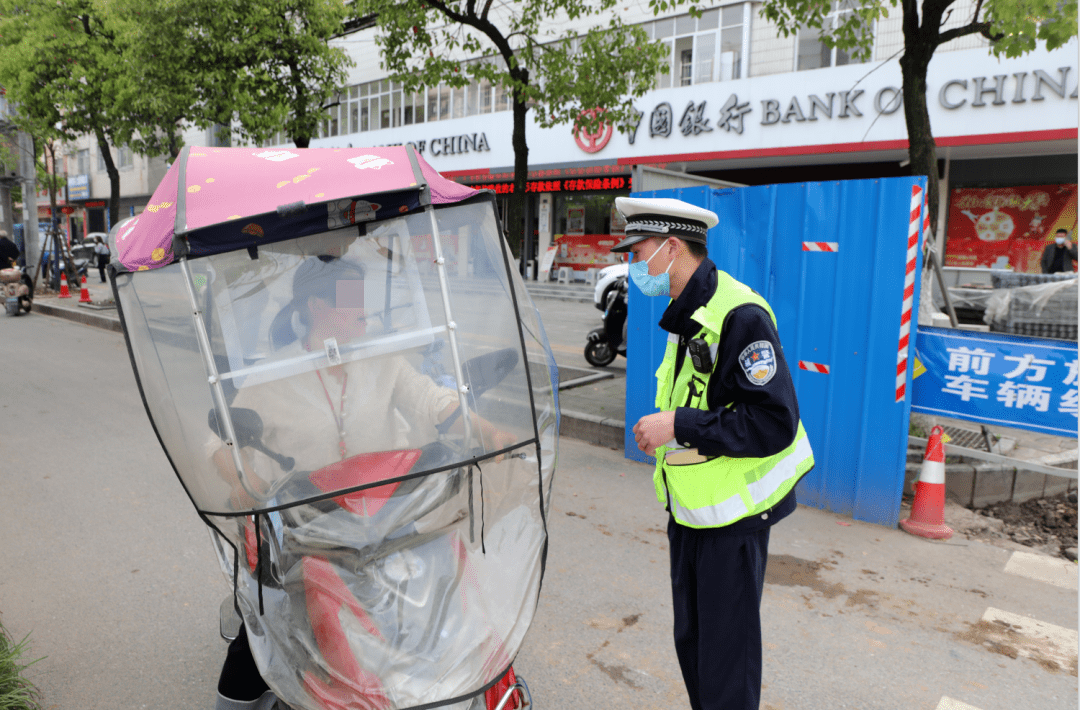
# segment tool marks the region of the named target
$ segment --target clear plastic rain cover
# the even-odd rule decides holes
[[[136,371],[154,426],[189,495],[208,523],[225,573],[236,580],[237,598],[254,656],[266,681],[285,702],[309,710],[460,705],[503,675],[519,649],[536,607],[546,545],[546,516],[557,449],[557,374],[537,315],[517,275],[508,276],[492,203],[483,199],[313,236],[117,276],[117,289]]]

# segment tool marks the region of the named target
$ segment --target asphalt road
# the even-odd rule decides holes
[[[228,589],[212,555],[209,539],[158,446],[136,390],[122,336],[38,314],[0,320],[0,358],[6,365],[0,398],[3,433],[0,437],[0,612],[4,624],[17,638],[30,633],[31,655],[44,657],[29,673],[44,691],[46,709],[210,708],[225,646],[217,634],[217,608]],[[1077,707],[1077,600],[1075,568],[1063,586],[1004,570],[1017,559],[1012,550],[962,538],[938,544],[815,509],[803,508],[774,529],[764,602],[765,674],[763,710],[793,710],[802,708],[1048,710]],[[663,710],[688,708],[670,638],[671,615],[664,512],[653,498],[650,468],[624,460],[618,452],[563,439],[549,525],[551,540],[548,569],[536,617],[515,667],[529,681],[537,708],[619,707]],[[568,356],[578,323],[557,324],[577,306],[547,301],[541,308],[550,334]],[[968,705],[943,705],[945,697]]]

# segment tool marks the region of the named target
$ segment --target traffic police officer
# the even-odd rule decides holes
[[[813,455],[799,417],[797,400],[770,306],[760,295],[717,268],[707,255],[706,232],[719,222],[715,213],[678,200],[618,197],[615,205],[626,219],[626,237],[611,251],[633,253],[629,276],[645,295],[672,298],[658,325],[669,334],[664,358],[657,372],[656,413],[641,418],[633,428],[639,448],[657,459],[654,481],[658,499],[667,506],[676,650],[693,710],[756,710],[759,706],[761,679],[760,609],[770,527],[796,509],[795,485],[813,466]]]

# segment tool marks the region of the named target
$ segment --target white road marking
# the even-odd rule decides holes
[[[1015,551],[1008,561],[1004,569],[1005,572],[1030,578],[1064,588],[1074,590],[1078,590],[1078,567],[1075,563],[1046,555],[1035,554],[1019,551]]]
[[[943,696],[934,710],[978,710],[980,709],[955,699]]]
[[[1012,647],[1019,655],[1031,658],[1042,663],[1055,663],[1062,667],[1075,669],[1077,662],[1077,651],[1080,638],[1077,631],[1057,626],[1028,617],[994,608],[989,606],[982,617],[982,622],[986,622],[992,635],[987,639]]]

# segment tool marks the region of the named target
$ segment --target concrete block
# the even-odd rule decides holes
[[[1075,488],[1075,480],[1052,475],[1045,475],[1045,486],[1043,496],[1052,496],[1066,493]]]
[[[1015,473],[1015,480],[1012,500],[1017,503],[1021,503],[1030,500],[1043,497],[1047,476],[1043,474],[1028,471],[1018,470]]]
[[[971,505],[975,508],[980,508],[991,504],[1010,500],[1012,492],[1015,471],[1011,469],[1005,469],[998,466],[982,466],[974,468],[974,481]]]
[[[946,465],[946,499],[953,501],[965,507],[971,506],[975,473],[974,467],[967,465]]]

